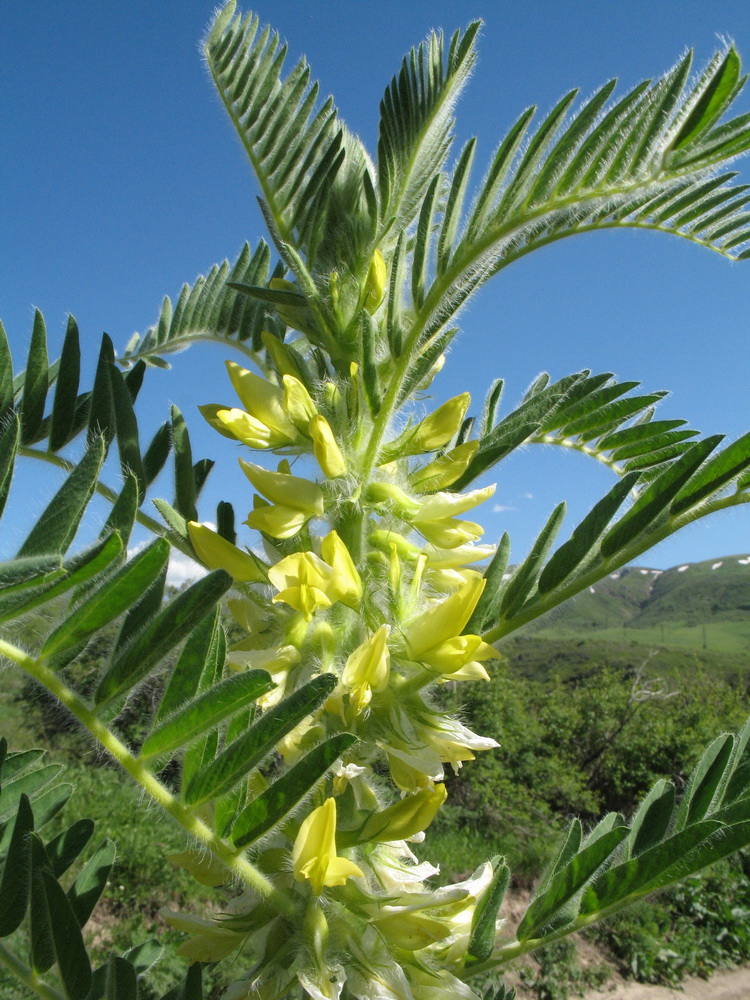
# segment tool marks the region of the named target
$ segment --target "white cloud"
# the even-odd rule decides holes
[[[173,550],[170,557],[167,573],[167,583],[172,586],[178,587],[207,575],[207,570],[183,553]]]
[[[505,505],[497,503],[493,505],[492,512],[495,513],[500,513],[517,510],[517,508],[513,506],[509,505]]]

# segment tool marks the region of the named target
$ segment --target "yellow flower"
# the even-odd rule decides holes
[[[309,422],[307,431],[313,442],[313,451],[325,475],[332,479],[342,475],[346,472],[346,463],[342,452],[336,440],[328,421],[321,414],[316,414]]]
[[[446,488],[456,482],[469,466],[479,447],[478,440],[465,442],[412,473],[411,482],[423,492],[429,492]]]
[[[417,512],[408,517],[409,522],[431,543],[440,548],[449,549],[472,543],[484,533],[482,526],[474,522],[460,520],[455,516],[473,508],[492,496],[496,488],[494,484],[487,487],[466,493],[437,493],[421,504]]]
[[[382,300],[385,290],[387,279],[387,270],[385,261],[380,250],[376,249],[370,264],[364,288],[365,297],[364,306],[371,315],[375,311]]]
[[[332,569],[334,574],[332,590],[335,595],[334,600],[338,600],[350,607],[356,609],[361,601],[363,589],[361,578],[346,546],[334,529],[322,540],[321,549],[323,558]]]
[[[410,453],[434,451],[446,445],[459,430],[470,402],[470,393],[464,393],[447,401],[426,417],[418,424],[410,441]]]
[[[313,810],[303,822],[295,841],[292,852],[294,878],[299,881],[309,880],[314,893],[319,896],[325,886],[343,885],[349,877],[363,877],[363,873],[357,865],[345,858],[336,855],[336,806],[335,799],[329,797],[323,805]]]
[[[265,578],[257,561],[252,555],[242,550],[206,526],[191,520],[188,524],[188,532],[192,546],[201,561],[211,570],[223,569],[239,582],[262,582]]]
[[[317,415],[317,409],[314,402],[302,382],[296,377],[286,374],[282,378],[284,389],[284,407],[292,422],[301,432],[307,434],[310,421]]]
[[[387,643],[390,632],[390,625],[384,624],[349,656],[342,675],[342,682],[350,691],[350,700],[358,715],[371,701],[373,691],[378,692],[385,690],[388,685],[390,673],[390,654]]]
[[[485,581],[483,577],[477,577],[470,580],[445,600],[435,605],[415,619],[407,629],[405,636],[407,653],[411,659],[421,662],[441,673],[451,673],[475,662],[498,656],[497,651],[478,636],[461,634],[472,614],[484,589]]]
[[[265,449],[274,447],[274,437],[269,427],[242,409],[226,407],[215,404],[208,404],[197,407],[202,415],[213,428],[224,436],[256,449]]]
[[[257,505],[249,514],[245,523],[276,538],[288,538],[297,533],[310,518],[322,515],[324,511],[324,500],[322,491],[316,483],[284,472],[273,472],[240,459],[241,468],[252,484],[273,506]]]
[[[334,600],[334,570],[312,552],[301,552],[286,556],[268,570],[269,580],[280,593],[272,599],[273,603],[283,602],[300,611],[308,622],[317,609],[330,607]]]
[[[413,794],[406,796],[385,809],[369,816],[358,836],[359,843],[374,842],[382,843],[403,840],[423,831],[428,827],[447,798],[447,792],[444,783],[422,788]]]
[[[276,448],[300,443],[300,436],[284,409],[284,395],[279,387],[232,362],[228,361],[226,365],[233,386],[243,406],[243,410],[212,405],[200,407],[201,412],[211,425],[221,433],[256,448]]]

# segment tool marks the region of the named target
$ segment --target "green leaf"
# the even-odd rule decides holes
[[[196,499],[200,496],[201,491],[206,482],[207,478],[215,464],[213,460],[205,458],[197,461],[193,466],[193,474],[195,495]]]
[[[557,549],[544,568],[539,579],[538,589],[541,594],[548,593],[565,581],[596,545],[610,521],[640,477],[640,473],[635,472],[624,476],[603,499],[599,501],[573,532],[570,539]]]
[[[21,591],[7,598],[0,598],[0,620],[14,618],[96,577],[118,559],[123,550],[123,544],[118,534],[111,534],[101,538],[90,546],[78,552],[69,560],[63,563],[60,573],[51,574],[48,580],[31,589]]]
[[[377,341],[378,331],[375,322],[367,311],[363,310],[361,316],[362,344],[362,380],[371,416],[376,417],[382,404],[382,391],[379,382],[377,363]]]
[[[67,895],[70,906],[79,927],[83,927],[88,920],[105,887],[115,860],[116,850],[114,843],[110,840],[105,840],[96,850],[86,863],[69,889]]]
[[[45,751],[41,749],[32,749],[30,750],[13,752],[4,757],[1,773],[3,785],[26,770],[44,756]],[[3,738],[2,743],[7,751],[7,743]]]
[[[0,591],[3,596],[38,585],[51,582],[63,573],[62,564],[62,558],[58,555],[42,555],[11,560],[0,563]]]
[[[175,496],[174,506],[181,516],[188,520],[197,520],[195,485],[192,454],[188,430],[184,420],[178,408],[172,405],[172,436],[174,452]]]
[[[171,674],[155,717],[156,722],[163,721],[190,701],[198,691],[202,676],[207,670],[212,678],[224,668],[224,659],[217,663],[220,627],[220,610],[218,605],[212,616],[207,616],[192,631]]]
[[[45,872],[49,874],[49,864],[43,843],[35,833],[29,833],[31,860],[30,913],[30,926],[31,964],[36,973],[43,973],[49,970],[55,962],[56,957],[52,931],[53,922],[49,907],[44,876]]]
[[[677,496],[671,506],[670,513],[676,516],[694,507],[732,481],[750,465],[750,432],[738,439],[706,463]]]
[[[416,309],[420,309],[424,301],[430,255],[431,240],[433,232],[435,211],[442,179],[442,175],[438,172],[432,179],[427,189],[420,211],[412,258],[412,271],[411,284],[412,298]]]
[[[72,612],[62,624],[49,635],[42,648],[42,656],[47,657],[81,642],[129,609],[154,582],[164,569],[169,559],[170,547],[166,539],[158,539],[128,562],[124,566]]]
[[[133,965],[124,958],[117,956],[111,956],[108,961],[106,979],[106,989],[105,996],[106,1000],[137,1000],[138,990],[136,971]]]
[[[203,1000],[202,979],[202,965],[196,962],[189,967],[185,978],[181,984],[170,991],[161,998],[161,1000]]]
[[[244,808],[232,827],[231,838],[237,848],[245,847],[259,839],[286,816],[314,787],[336,761],[357,741],[356,737],[348,733],[341,733],[325,741],[300,760]]]
[[[693,142],[709,129],[723,113],[733,97],[740,73],[740,60],[733,46],[729,48],[724,59],[713,74],[709,76],[702,92],[672,143],[672,150],[683,148]]]
[[[11,781],[3,784],[2,791],[0,795],[0,820],[4,820],[15,813],[22,794],[32,797],[55,779],[62,769],[60,764],[51,764],[27,773],[23,773]]]
[[[103,334],[91,398],[88,423],[88,441],[92,442],[102,437],[107,448],[115,433],[115,425],[114,406],[112,392],[112,382],[110,374],[115,358],[114,348],[110,336]]]
[[[586,915],[614,907],[630,897],[642,896],[691,873],[692,869],[688,862],[689,854],[713,834],[724,830],[722,824],[708,820],[693,825],[631,859],[611,868],[593,882],[583,896],[580,913]]]
[[[337,681],[335,675],[323,674],[313,679],[263,715],[249,731],[230,745],[206,768],[194,776],[185,789],[184,796],[186,804],[192,806],[199,805],[228,791],[275,747],[280,740],[305,718],[319,708],[333,691]]]
[[[472,137],[466,144],[455,167],[443,214],[443,219],[438,240],[436,263],[437,270],[440,275],[447,269],[452,253],[470,175],[476,144],[476,139]]]
[[[104,443],[99,439],[91,442],[83,457],[44,511],[18,552],[19,557],[33,556],[56,552],[65,552],[73,540],[81,519],[94,490],[104,456]]]
[[[570,862],[553,877],[548,888],[543,894],[532,901],[517,930],[517,937],[520,942],[533,938],[536,932],[548,924],[559,910],[580,891],[612,854],[629,832],[625,826],[608,831],[573,857]]]
[[[216,516],[217,526],[217,533],[222,537],[236,545],[235,515],[233,507],[231,503],[224,501],[220,501],[217,505],[217,512]]]
[[[154,730],[142,744],[140,756],[143,760],[171,752],[184,746],[200,735],[218,724],[275,687],[268,673],[262,670],[251,670],[227,678],[215,687],[186,705]]]
[[[136,477],[140,502],[145,497],[146,487],[145,474],[141,457],[137,421],[129,392],[122,375],[116,367],[112,366],[110,373],[117,440],[121,469],[124,477],[131,473]]]
[[[48,843],[45,848],[53,876],[57,879],[66,872],[84,850],[94,832],[94,823],[92,819],[85,818],[77,821]]]
[[[631,831],[626,845],[627,857],[636,857],[658,844],[666,834],[674,812],[675,798],[675,786],[670,782],[660,779],[652,788],[640,806],[631,825]]]
[[[10,489],[17,450],[20,440],[20,424],[17,413],[13,412],[0,432],[0,515],[4,509]]]
[[[139,682],[165,654],[187,636],[201,619],[212,612],[215,604],[233,584],[231,576],[222,570],[217,570],[198,581],[179,595],[125,647],[117,654],[98,686],[95,697],[95,704],[101,705],[110,701]]]
[[[516,570],[505,591],[500,606],[499,615],[508,620],[520,609],[535,585],[544,560],[565,516],[566,506],[563,501],[556,507],[534,543],[528,556]]]
[[[71,438],[74,430],[76,406],[80,375],[80,349],[78,328],[74,318],[69,316],[59,364],[54,396],[49,437],[49,448],[53,452],[64,446]]]
[[[86,1000],[91,984],[91,967],[80,929],[73,910],[62,888],[50,872],[42,869],[41,876],[49,912],[54,915],[51,925],[52,941],[59,974],[68,1000]]]
[[[33,804],[35,815],[35,824],[37,829],[41,829],[63,809],[73,792],[73,786],[68,783],[61,783],[45,789],[38,795],[34,795]]]
[[[122,488],[110,511],[109,515],[102,529],[102,535],[109,532],[116,532],[122,540],[124,546],[127,546],[135,521],[139,500],[139,492],[138,485],[135,475],[128,474],[124,479]]]
[[[14,399],[13,378],[13,363],[6,333],[2,322],[0,322],[0,423],[4,417],[7,411],[12,408]]]
[[[601,546],[602,555],[607,558],[621,551],[634,539],[646,531],[665,510],[680,491],[701,466],[707,457],[721,441],[721,436],[714,436],[691,445],[687,452],[666,469],[639,497],[633,506],[604,537]]]
[[[732,734],[724,734],[715,739],[705,751],[690,777],[687,790],[681,802],[675,822],[675,830],[678,831],[708,816],[715,802],[715,796],[724,776],[733,754],[734,740]]]
[[[42,422],[49,383],[49,370],[45,321],[40,311],[36,308],[23,386],[23,396],[21,406],[21,441],[25,446],[35,441]]]
[[[0,884],[0,938],[7,937],[19,927],[25,915],[29,900],[30,886],[30,834],[34,828],[34,818],[28,796],[23,794],[20,798]]]
[[[165,422],[157,431],[143,456],[142,462],[144,478],[146,485],[151,484],[156,478],[166,462],[172,447],[172,427],[171,422]]]
[[[153,499],[154,505],[157,509],[175,537],[181,541],[189,541],[186,519],[168,503],[161,499]]]
[[[503,588],[504,578],[510,554],[510,538],[507,532],[504,532],[499,542],[496,550],[484,573],[485,586],[475,609],[465,629],[467,633],[482,633],[485,629],[485,625],[498,601]]]
[[[499,860],[493,865],[494,871],[492,881],[475,908],[472,920],[471,934],[467,950],[468,963],[486,961],[491,955],[496,939],[496,926],[498,914],[510,882],[510,868]]]

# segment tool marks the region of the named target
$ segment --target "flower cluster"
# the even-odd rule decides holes
[[[484,663],[500,654],[467,628],[486,584],[476,565],[491,557],[495,547],[481,543],[482,526],[461,517],[492,496],[494,486],[463,493],[450,491],[476,453],[476,442],[455,443],[470,400],[466,393],[453,398],[381,445],[374,461],[363,460],[370,439],[358,364],[350,365],[349,379],[303,380],[298,360],[292,369],[291,346],[278,342],[266,354],[263,377],[230,363],[227,369],[241,406],[206,405],[200,409],[213,428],[250,449],[284,454],[275,469],[240,458],[241,468],[255,491],[244,523],[259,534],[257,544],[247,549],[208,526],[191,521],[187,531],[196,556],[207,568],[222,568],[233,576],[237,593],[228,606],[245,635],[227,653],[234,670],[265,668],[276,686],[258,702],[265,711],[321,673],[335,675],[335,685],[325,704],[280,740],[277,747],[287,768],[323,739],[347,731],[358,738],[315,791],[309,805],[262,842],[257,864],[300,904],[304,917],[295,928],[266,904],[245,894],[232,902],[226,915],[202,919],[169,912],[166,919],[191,935],[181,951],[193,959],[214,962],[251,939],[257,953],[251,970],[229,996],[280,998],[296,983],[315,999],[336,1000],[344,989],[361,998],[387,997],[430,1000],[451,994],[474,997],[457,975],[465,964],[473,915],[492,878],[492,865],[485,865],[467,882],[431,891],[425,884],[438,870],[415,857],[409,843],[419,843],[446,798],[444,765],[457,769],[477,751],[497,746],[439,710],[430,691],[437,683],[489,679]],[[382,292],[383,271],[376,260],[368,273],[367,301],[374,312]]]

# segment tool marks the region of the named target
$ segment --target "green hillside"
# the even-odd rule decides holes
[[[503,648],[516,667],[529,676],[540,676],[552,671],[567,676],[586,673],[588,664],[633,668],[665,676],[690,667],[716,671],[735,681],[750,673],[750,556],[735,555],[698,563],[686,564],[664,571],[632,566],[611,575],[586,593],[523,631]]]

